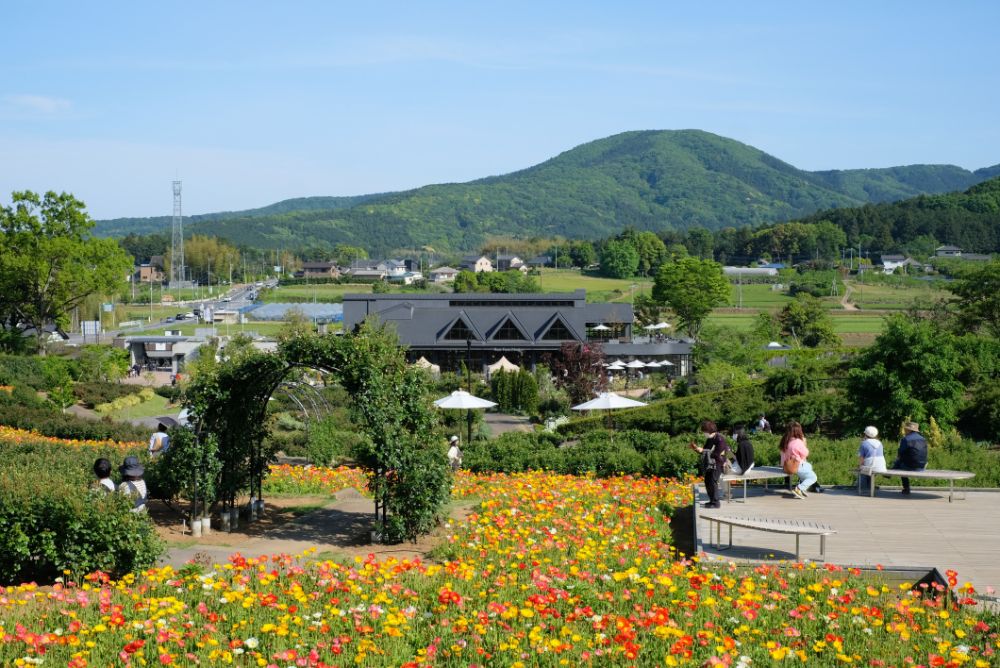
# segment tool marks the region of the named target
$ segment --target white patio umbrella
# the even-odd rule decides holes
[[[655,324],[649,324],[651,325],[647,325],[642,329],[649,330],[655,330],[659,327]]]
[[[671,326],[668,322],[661,321],[654,326],[658,329],[666,329],[671,328]]]
[[[615,409],[642,407],[647,405],[646,403],[621,396],[614,392],[601,392],[597,398],[572,407],[572,410],[580,411],[599,410],[603,410],[608,411],[609,417],[609,421],[611,421],[612,440],[613,442],[613,420],[611,413]]]
[[[587,410],[611,410],[625,408],[630,408],[646,406],[648,404],[627,397],[623,397],[614,392],[601,392],[598,397],[587,402],[572,407],[572,410],[584,411]]]
[[[449,395],[433,402],[438,408],[467,410],[468,434],[468,443],[471,444],[472,436],[472,410],[489,408],[497,404],[494,402],[476,397],[468,392],[463,390],[456,390]]]
[[[609,331],[611,328],[607,326],[602,323],[603,324],[599,324],[592,328],[593,330],[598,331]]]
[[[636,369],[644,368],[648,365],[638,360],[634,360],[629,362],[625,365],[627,368]]]
[[[627,367],[619,361],[617,361],[607,366],[607,368],[614,371],[623,370]]]
[[[763,349],[770,350],[787,350],[791,347],[776,341],[772,341],[765,345]]]
[[[654,361],[647,362],[645,363],[647,368],[658,368],[663,365],[659,362],[654,360]]]

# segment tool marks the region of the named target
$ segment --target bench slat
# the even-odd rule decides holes
[[[706,515],[702,516],[707,520],[740,527],[778,533],[792,533],[814,535],[820,535],[836,533],[836,530],[828,525],[808,520],[726,516],[722,515]]]

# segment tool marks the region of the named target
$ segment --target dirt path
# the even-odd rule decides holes
[[[209,536],[187,542],[178,525],[172,528],[167,540],[175,543],[161,561],[177,567],[193,561],[201,563],[226,563],[232,554],[238,553],[246,557],[279,554],[299,554],[313,547],[319,556],[348,558],[373,554],[379,557],[413,558],[426,556],[451,531],[443,526],[416,541],[393,545],[376,545],[371,543],[371,532],[374,525],[373,502],[351,488],[338,493],[335,500],[320,508],[297,517],[289,509],[295,507],[296,502],[315,502],[315,497],[299,499],[279,499],[277,504],[269,503],[264,518],[248,525],[242,524],[239,531],[230,533],[215,531]],[[472,511],[475,502],[453,504],[449,519],[462,522]]]
[[[850,301],[850,297],[853,291],[853,288],[851,284],[845,281],[844,283],[845,287],[845,291],[844,295],[840,301],[841,306],[844,310],[853,311],[859,310],[857,306],[852,302]]]

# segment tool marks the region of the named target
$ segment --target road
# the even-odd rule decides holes
[[[277,280],[272,280],[260,285],[252,284],[234,286],[227,294],[221,295],[216,299],[176,303],[178,312],[186,312],[199,307],[203,312],[207,308],[214,310],[237,310],[252,304],[257,291],[264,287],[273,287],[277,285]],[[126,329],[105,330],[101,335],[100,340],[106,343],[117,336],[130,336],[139,335],[146,331],[160,329],[169,324],[166,319]],[[81,333],[71,333],[65,345],[76,346],[95,342],[93,337],[89,337],[85,340]],[[178,324],[189,324],[192,320],[181,320]],[[224,301],[224,297],[229,297],[230,301]]]

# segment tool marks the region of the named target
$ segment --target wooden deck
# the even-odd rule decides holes
[[[836,537],[826,547],[826,561],[842,565],[935,567],[942,571],[956,569],[961,583],[969,581],[982,593],[990,586],[1000,591],[1000,531],[995,526],[995,518],[1000,515],[1000,491],[969,491],[964,503],[949,503],[946,489],[922,490],[915,487],[910,496],[904,496],[896,489],[883,488],[876,497],[858,496],[854,487],[810,495],[803,501],[781,490],[750,489],[752,514],[763,517],[808,520],[832,526],[837,530]],[[733,528],[734,548],[720,552],[712,547],[706,513],[743,514],[737,505],[724,503],[720,511],[711,511],[698,507],[696,524],[699,551],[724,560],[743,559],[794,559],[793,546],[782,536],[750,529]],[[807,540],[800,555],[804,559],[819,559],[818,546]],[[699,487],[699,503],[706,501],[703,487]]]

